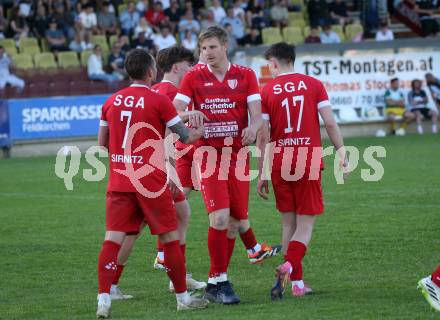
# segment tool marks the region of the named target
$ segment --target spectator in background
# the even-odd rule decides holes
[[[380,24],[380,28],[376,33],[375,40],[378,41],[390,41],[394,40],[394,35],[392,31],[388,28],[388,24],[387,21],[382,21]]]
[[[179,22],[182,15],[182,13],[180,9],[179,4],[177,0],[172,0],[170,3],[170,7],[165,10],[164,9],[164,14],[165,14],[170,24],[173,31],[176,31],[176,28]]]
[[[319,32],[319,28],[315,26],[316,27],[311,27],[310,32],[310,34],[306,37],[305,42],[306,43],[321,43],[320,33]]]
[[[390,125],[390,133],[393,135],[405,135],[405,129],[412,118],[412,115],[407,112],[405,106],[405,96],[403,92],[399,87],[399,82],[398,78],[394,78],[390,80],[390,88],[385,91],[384,99],[385,103],[385,115],[386,115]],[[400,128],[397,128],[397,120],[402,118],[406,120],[401,124]]]
[[[47,29],[45,33],[45,37],[49,45],[49,49],[53,52],[64,51],[68,50],[67,45],[66,39],[63,32],[59,29],[57,25],[56,20],[51,20],[49,23],[49,29]]]
[[[119,80],[121,80],[125,79],[127,75],[124,68],[125,56],[121,51],[121,47],[119,43],[117,42],[113,44],[111,54],[109,55],[108,64],[109,69],[112,70],[112,74],[117,76]]]
[[[0,45],[0,93],[8,83],[10,86],[18,88],[20,91],[24,89],[25,83],[23,80],[14,75],[10,72],[10,69],[13,65],[11,60],[6,54],[3,46]]]
[[[161,3],[163,11],[164,10],[165,10],[169,8],[171,4],[170,0],[159,0],[160,4]]]
[[[132,47],[135,48],[139,48],[147,50],[148,52],[154,56],[155,56],[156,52],[155,53],[155,48],[153,40],[149,38],[146,38],[145,33],[141,32],[140,32],[137,37],[133,42]]]
[[[27,38],[29,34],[30,28],[26,18],[19,15],[18,13],[18,9],[19,8],[15,7],[11,9],[12,11],[12,15],[10,21],[10,30],[12,34],[12,37],[17,41],[18,41],[23,38]]]
[[[226,25],[230,25],[232,29],[232,36],[238,41],[239,41],[244,37],[245,33],[245,27],[241,19],[237,17],[234,16],[234,10],[231,6],[227,8],[227,15],[226,17],[222,19],[221,24],[224,28]]]
[[[284,27],[288,25],[288,15],[289,17],[288,11],[287,4],[286,0],[275,0],[273,5],[270,10],[270,17],[272,21],[274,26],[280,27]]]
[[[137,1],[136,6],[136,10],[139,12],[140,16],[144,16],[147,11],[149,8],[149,1],[147,0],[139,0],[141,1]]]
[[[167,20],[162,8],[162,3],[158,1],[156,1],[153,6],[153,8],[149,8],[145,14],[145,17],[149,23],[156,32],[159,32],[161,27],[166,21]]]
[[[194,20],[193,14],[192,10],[187,10],[183,18],[179,23],[178,25],[179,35],[180,39],[184,39],[186,31],[190,30],[194,38],[196,38],[201,29],[200,24],[198,21]]]
[[[228,35],[228,41],[227,54],[230,58],[231,57],[233,53],[234,53],[238,46],[237,41],[233,34],[233,30],[231,25],[229,24],[225,24],[224,27]]]
[[[119,17],[121,28],[122,34],[125,35],[131,36],[131,35],[134,31],[140,20],[140,16],[138,12],[136,10],[134,2],[130,1],[127,6],[127,9],[122,12]]]
[[[116,34],[120,33],[119,32],[117,22],[117,20],[114,12],[110,12],[109,7],[110,9],[110,2],[107,1],[103,2],[103,3],[101,12],[99,12],[98,17],[98,26],[101,30],[104,35],[108,36]]]
[[[425,91],[421,88],[422,84],[421,80],[416,79],[411,82],[411,86],[412,90],[408,94],[408,100],[411,114],[413,114],[413,118],[415,118],[417,125],[417,130],[419,134],[423,134],[422,120],[424,116],[426,118],[431,118],[432,122],[432,132],[437,134],[437,119],[438,117],[437,110],[430,109],[428,106],[428,97]]]
[[[32,9],[32,1],[30,0],[21,0],[19,1],[18,2],[18,7],[19,11],[18,12],[21,17],[28,18],[33,14]]]
[[[261,34],[259,30],[255,28],[252,28],[248,34],[241,40],[241,45],[248,46],[253,46],[262,44],[262,39]]]
[[[190,30],[186,30],[185,35],[182,41],[182,46],[189,50],[194,51],[196,50],[197,46],[198,45],[197,40],[193,35],[193,34]]]
[[[376,29],[379,25],[379,4],[380,4],[378,0],[363,0],[362,8],[361,13],[361,18],[366,34],[370,34],[371,30],[372,30]]]
[[[216,25],[216,23],[214,19],[214,13],[210,10],[204,11],[206,12],[201,13],[202,18],[201,21],[201,29],[203,30],[208,28],[208,27]]]
[[[70,12],[66,11],[65,7],[62,3],[58,3],[56,4],[55,5],[55,11],[53,15],[52,14],[52,19],[56,20],[58,26],[69,39],[73,38],[75,34],[74,23],[73,15]]]
[[[242,0],[235,0],[234,3],[233,7],[233,11],[234,17],[236,17],[240,19],[244,25],[246,24],[245,17],[246,13],[245,12],[245,8],[247,8],[247,4],[245,2],[244,4]]]
[[[329,7],[330,15],[334,22],[343,26],[348,23],[350,22],[345,1],[341,0],[334,0],[334,1],[330,3]]]
[[[339,36],[336,32],[332,31],[332,29],[331,25],[324,25],[323,30],[320,35],[320,37],[321,43],[325,44],[340,43],[341,41]]]
[[[134,36],[137,38],[140,33],[143,33],[145,36],[145,38],[150,39],[153,37],[153,30],[148,23],[148,22],[145,17],[141,17],[139,23],[136,27],[134,31]]]
[[[322,26],[327,25],[332,23],[331,19],[330,14],[329,8],[327,3],[326,0],[310,0],[308,3],[308,8],[307,8],[309,16],[310,24],[312,27],[315,26]]]
[[[1,4],[0,6],[0,39],[1,39],[5,38],[5,34],[7,26],[7,21],[4,16],[3,6]]]
[[[119,43],[121,48],[121,52],[125,55],[131,50],[130,40],[128,36],[126,35],[121,35],[118,40],[118,44]]]
[[[433,36],[439,35],[440,31],[440,28],[435,16],[437,9],[437,5],[438,7],[437,1],[429,0],[417,0],[415,5],[414,10],[418,13],[421,25],[422,33],[424,37]]]
[[[80,15],[79,14],[79,19],[82,27],[85,31],[86,32],[90,32],[93,34],[99,34],[100,32],[98,28],[97,21],[97,17],[92,4],[90,3],[89,3],[84,6],[82,11]]]
[[[270,26],[270,21],[267,19],[261,6],[258,6],[253,8],[247,16],[247,20],[248,22],[250,19],[250,24],[251,28],[255,28],[261,31],[263,29]]]
[[[215,22],[218,24],[220,24],[222,19],[226,17],[226,13],[222,6],[221,5],[219,0],[212,0],[212,4],[210,8],[209,6],[209,10],[213,12]]]
[[[82,52],[84,49],[82,44],[82,40],[81,35],[80,33],[76,33],[73,40],[71,41],[69,45],[69,49],[78,53]]]
[[[432,73],[427,73],[425,76],[426,82],[429,89],[434,102],[436,105],[438,111],[440,111],[440,79],[435,77]]]
[[[33,19],[32,24],[32,31],[35,36],[39,38],[43,38],[45,34],[45,32],[48,26],[48,18],[46,14],[46,9],[44,5],[39,5],[37,8],[36,15]]]
[[[94,48],[94,44],[91,43],[91,34],[89,33],[85,33],[82,38],[82,43],[83,50],[92,50]]]
[[[156,47],[157,51],[170,47],[176,44],[177,43],[175,38],[170,32],[170,27],[165,25],[166,26],[162,26],[160,30],[160,34],[156,35],[153,40]]]
[[[102,54],[102,50],[101,46],[97,45],[93,48],[93,52],[90,56],[88,60],[87,71],[88,69],[88,76],[90,80],[104,81],[108,83],[113,83],[119,79],[117,75],[109,74],[104,71],[103,67]]]

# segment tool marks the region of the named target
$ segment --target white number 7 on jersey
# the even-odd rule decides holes
[[[298,96],[294,96],[292,97],[292,101],[293,107],[294,107],[298,106],[296,105],[299,100],[300,103],[300,107],[296,131],[299,132],[300,130],[301,125],[302,117],[304,102],[304,97],[305,96],[302,95]],[[287,126],[284,130],[285,133],[289,133],[293,132],[293,130],[291,126],[291,120],[290,111],[289,98],[285,98],[282,102],[282,107],[286,107],[287,119]]]
[[[126,125],[124,137],[122,144],[122,148],[125,149],[126,143],[127,138],[130,126],[131,119],[132,113],[132,111],[121,111],[121,116],[120,120],[123,121],[124,117],[127,117],[128,119]]]

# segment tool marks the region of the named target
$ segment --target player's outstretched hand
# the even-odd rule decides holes
[[[245,146],[252,144],[256,139],[256,130],[255,130],[251,127],[247,127],[242,130],[242,144]]]
[[[268,185],[268,181],[266,180],[265,180],[258,179],[257,186],[257,192],[260,197],[266,200],[268,199],[269,189]]]
[[[199,127],[203,126],[204,120],[209,121],[208,117],[201,112],[202,111],[194,110],[189,115],[189,124],[194,127]]]

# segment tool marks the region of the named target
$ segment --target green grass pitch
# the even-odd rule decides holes
[[[362,151],[369,145],[383,145],[387,151],[387,157],[380,160],[386,170],[381,182],[363,182],[359,170],[369,168],[363,160],[346,185],[337,185],[332,174],[332,160],[327,158],[323,179],[326,213],[318,219],[311,245],[304,262],[304,277],[317,294],[297,299],[287,295],[282,302],[272,303],[268,297],[274,278],[274,269],[283,259],[279,256],[257,266],[249,265],[241,241],[237,242],[229,273],[234,286],[243,301],[240,305],[227,307],[213,304],[206,310],[177,314],[175,297],[167,291],[168,281],[164,272],[153,270],[152,266],[155,253],[155,239],[144,232],[137,244],[121,281],[121,287],[127,293],[136,295],[133,301],[115,301],[111,312],[114,319],[409,319],[438,319],[439,314],[431,310],[416,289],[417,281],[431,272],[440,262],[440,136],[427,135],[402,137],[347,139],[345,144],[356,146]],[[104,235],[104,200],[106,182],[84,182],[80,174],[74,178],[74,191],[68,191],[54,173],[55,156],[0,160],[0,319],[91,319],[95,318],[97,285],[96,270],[97,257]],[[190,201],[192,210],[187,249],[188,269],[196,279],[206,280],[208,268],[207,238],[207,219],[200,195],[193,192]],[[251,222],[259,241],[271,244],[280,243],[280,215],[275,211],[273,197],[268,201],[260,200],[256,194],[254,181],[250,197],[250,212]],[[89,167],[82,157],[83,168]]]

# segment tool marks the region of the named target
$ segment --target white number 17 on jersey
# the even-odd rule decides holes
[[[304,104],[304,97],[305,96],[301,95],[299,96],[295,96],[291,97],[292,99],[292,107],[297,107],[297,102],[300,102],[298,119],[297,124],[296,131],[299,132],[301,127],[302,116]],[[289,98],[285,98],[282,102],[282,107],[286,107],[287,119],[287,126],[284,130],[285,133],[289,133],[293,132],[293,128],[291,126],[291,120],[290,111]]]

